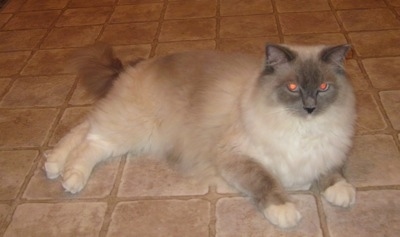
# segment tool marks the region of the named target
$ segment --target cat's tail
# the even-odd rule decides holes
[[[72,57],[71,63],[74,68],[77,72],[82,84],[87,88],[90,92],[99,97],[104,97],[112,86],[113,81],[117,79],[119,74],[124,70],[121,60],[116,57],[115,56],[111,46],[107,44],[103,43],[97,43],[87,47],[76,52]]]

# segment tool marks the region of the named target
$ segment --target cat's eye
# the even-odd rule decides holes
[[[295,83],[289,83],[287,86],[288,90],[292,92],[296,92],[298,89],[298,85]]]
[[[319,90],[322,91],[327,91],[329,88],[329,84],[325,82],[323,83],[321,83],[319,87]]]

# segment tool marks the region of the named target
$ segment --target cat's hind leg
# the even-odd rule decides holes
[[[76,148],[83,140],[87,133],[89,129],[89,122],[85,121],[72,129],[69,133],[62,138],[52,150],[45,152],[46,163],[45,161],[44,167],[46,174],[49,179],[54,179],[58,177],[62,172],[64,168],[65,163],[72,150]]]

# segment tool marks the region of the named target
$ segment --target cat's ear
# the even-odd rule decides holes
[[[273,66],[271,67],[278,65],[292,61],[296,56],[296,54],[289,49],[281,45],[272,44],[268,44],[266,47],[266,53],[265,51],[266,57],[266,65],[269,66]]]
[[[341,45],[325,48],[321,53],[321,59],[323,62],[330,63],[336,65],[340,67],[343,67],[343,63],[347,54],[351,47],[350,45],[344,44],[346,45]]]

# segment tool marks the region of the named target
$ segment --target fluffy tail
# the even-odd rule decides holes
[[[114,80],[118,78],[119,73],[123,71],[123,66],[120,60],[114,56],[113,50],[109,45],[102,43],[97,43],[84,49],[80,50],[73,55],[72,63],[75,68],[82,83],[90,92],[99,97],[104,97],[112,86]]]

